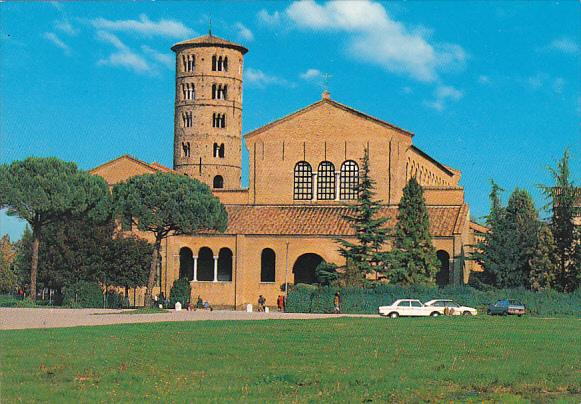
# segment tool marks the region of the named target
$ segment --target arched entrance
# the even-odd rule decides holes
[[[179,271],[179,279],[185,278],[189,281],[193,281],[193,273],[194,263],[193,254],[191,249],[187,247],[180,248],[179,255],[180,262]]]
[[[446,251],[442,250],[438,250],[436,254],[437,254],[437,258],[440,264],[439,270],[436,276],[436,281],[437,285],[441,287],[445,286],[449,284],[450,273],[449,269],[450,265],[450,256]]]
[[[320,263],[324,261],[322,257],[317,254],[312,253],[308,253],[300,256],[296,261],[293,267],[294,280],[294,284],[302,283],[307,284],[311,284],[316,283],[316,279],[315,270]]]
[[[232,260],[233,252],[228,248],[223,248],[219,251],[218,264],[218,281],[232,281]]]
[[[198,262],[197,277],[198,281],[213,281],[214,276],[213,272],[214,264],[213,253],[211,249],[207,247],[202,247],[199,251],[198,258]]]

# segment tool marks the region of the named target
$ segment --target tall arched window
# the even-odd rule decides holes
[[[334,200],[336,196],[336,184],[335,167],[330,161],[324,161],[319,164],[318,168],[317,183],[317,200]]]
[[[218,281],[232,281],[232,260],[233,252],[228,248],[223,248],[219,250],[218,263]]]
[[[355,161],[351,160],[347,160],[342,164],[340,174],[340,200],[354,200],[358,198],[359,173],[359,169],[358,165]]]
[[[262,250],[261,259],[261,282],[275,282],[275,272],[276,256],[274,251],[270,248],[266,248]]]
[[[218,189],[220,189],[224,187],[224,181],[222,176],[218,175],[214,177],[213,182],[213,188]]]
[[[179,269],[179,277],[188,279],[188,281],[193,281],[193,275],[194,261],[193,254],[191,249],[187,247],[180,248],[179,255],[180,266]]]
[[[198,260],[197,277],[198,281],[212,281],[214,277],[214,262],[213,253],[211,249],[207,247],[202,247],[199,251],[198,256]]]
[[[312,169],[309,163],[304,161],[300,161],[295,165],[294,174],[294,200],[311,200],[313,197],[313,186]]]

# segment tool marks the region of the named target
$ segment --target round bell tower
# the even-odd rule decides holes
[[[210,34],[178,43],[171,48],[176,54],[176,86],[174,128],[174,170],[199,180],[214,189],[238,189],[241,185],[242,78],[243,66],[243,57],[248,51],[245,47],[214,36]]]

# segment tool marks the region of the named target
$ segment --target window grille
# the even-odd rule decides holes
[[[358,198],[359,174],[359,170],[358,166],[356,162],[352,160],[348,160],[343,163],[341,167],[340,176],[340,200],[353,200]]]
[[[312,169],[309,163],[302,161],[295,164],[294,175],[294,200],[311,200],[313,196],[313,178]]]
[[[318,168],[317,183],[317,200],[334,200],[336,196],[336,183],[335,168],[333,164],[329,161],[325,161],[320,163]]]

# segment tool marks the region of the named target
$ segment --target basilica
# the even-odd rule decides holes
[[[394,225],[402,192],[408,180],[415,176],[423,188],[430,219],[430,231],[440,264],[437,280],[438,285],[467,283],[471,271],[479,271],[475,263],[467,259],[476,238],[485,229],[470,220],[470,211],[464,200],[464,190],[459,184],[462,172],[437,161],[414,145],[412,132],[335,101],[327,91],[315,102],[242,136],[242,93],[244,56],[248,50],[243,46],[209,34],[175,44],[172,48],[176,56],[173,169],[125,155],[94,168],[91,172],[104,178],[110,186],[136,175],[160,172],[172,172],[191,177],[208,184],[226,208],[229,217],[227,230],[223,233],[172,236],[164,240],[156,293],[168,295],[174,280],[184,276],[190,280],[193,296],[201,296],[216,306],[237,307],[254,302],[262,294],[271,305],[287,284],[315,282],[315,268],[322,261],[345,264],[337,249],[336,238],[353,239],[353,230],[343,217],[356,199],[364,148],[369,150],[370,174],[376,183],[376,196],[385,204],[379,214],[391,218],[389,224]],[[249,187],[241,188],[243,139],[249,155]]]

